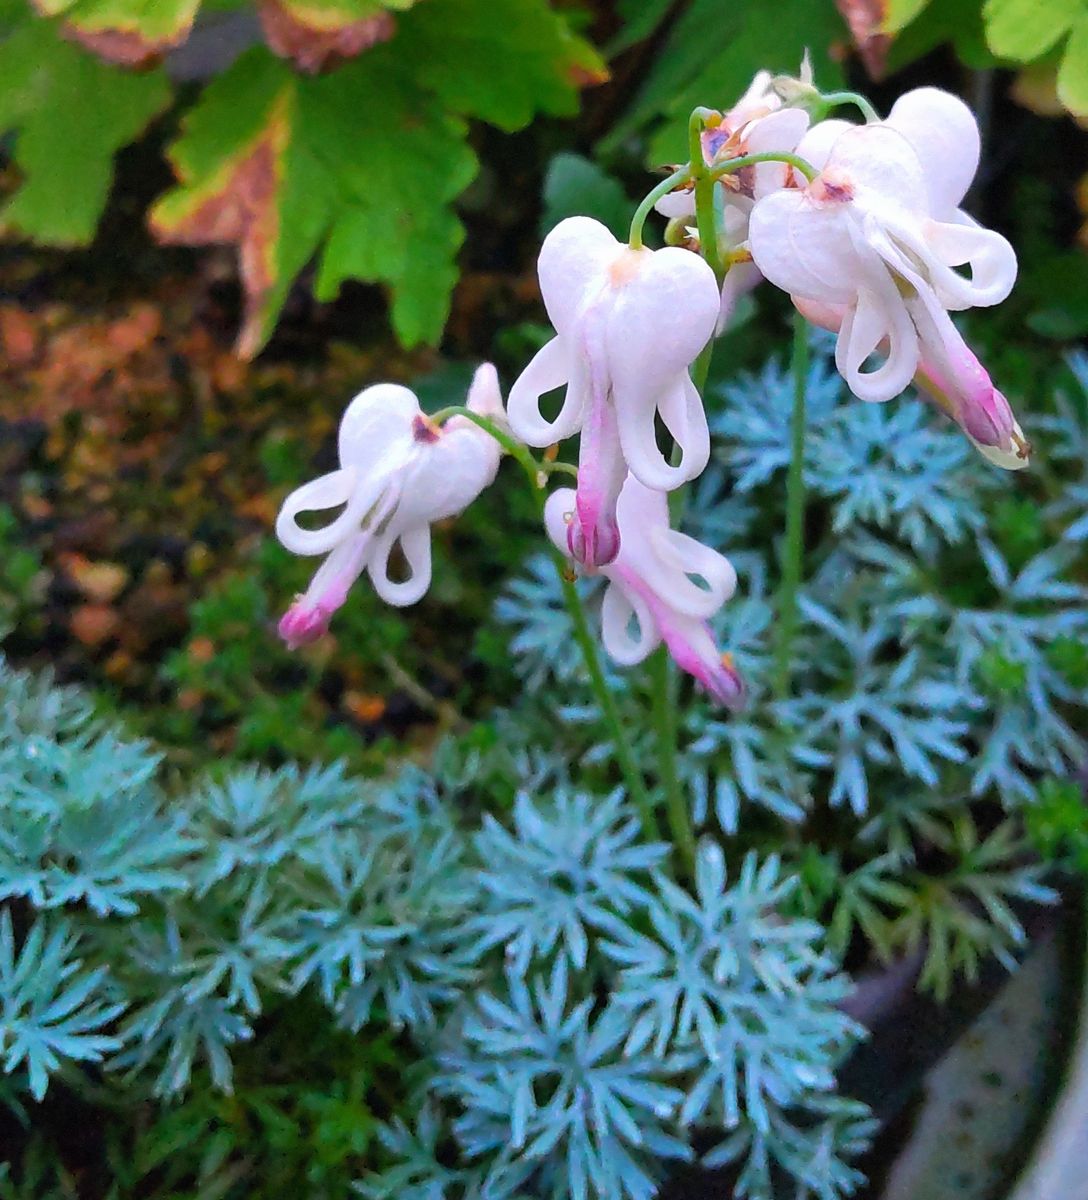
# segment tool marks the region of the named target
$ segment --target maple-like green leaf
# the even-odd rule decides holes
[[[463,232],[448,204],[472,179],[476,161],[467,146],[465,122],[448,114],[393,61],[367,58],[317,78],[300,77],[266,51],[256,47],[208,87],[170,152],[181,185],[156,204],[151,223],[160,239],[190,243],[219,242],[238,245],[247,304],[238,350],[249,357],[267,340],[291,282],[308,261],[319,256],[318,294],[330,298],[345,278],[392,284],[394,326],[405,344],[434,339],[440,334],[455,276],[453,263]]]
[[[320,299],[333,298],[343,282],[352,278],[390,286],[393,324],[399,339],[407,345],[439,338],[447,315],[463,230],[452,204],[474,177],[477,161],[467,143],[467,117],[481,117],[507,130],[522,127],[539,111],[562,113],[574,107],[579,73],[599,63],[591,49],[571,35],[565,23],[541,0],[428,0],[399,15],[395,37],[324,75],[299,75],[263,48],[254,48],[206,88],[169,153],[180,183],[155,206],[151,225],[161,240],[190,244],[223,243],[238,247],[247,304],[238,352],[251,357],[268,339],[291,282],[310,260],[317,262],[315,290]]]
[[[1033,62],[1062,43],[1061,59],[1057,77],[1057,95],[1063,105],[1078,116],[1088,114],[1088,0],[986,0],[983,10],[987,42],[997,57],[1018,62]]]
[[[767,9],[755,4],[723,4],[718,0],[694,0],[675,23],[634,104],[607,139],[604,148],[610,151],[638,131],[651,129],[647,160],[654,164],[679,161],[687,157],[686,129],[690,112],[698,105],[726,108],[740,96],[759,67],[796,75],[806,48],[812,54],[818,85],[828,90],[841,85],[841,67],[830,57],[832,48],[847,42],[849,35],[835,4],[828,0],[778,0],[770,20]]]
[[[84,46],[106,60],[128,66],[142,66],[159,59],[166,51],[187,40],[201,0],[32,0],[34,7],[44,16],[62,18],[67,32]]]
[[[599,55],[586,42],[574,36],[563,18],[540,0],[424,0],[402,18],[393,47],[410,63],[418,83],[434,91],[452,111],[489,122],[509,132],[524,127],[537,112],[568,116],[576,110],[578,86],[607,79],[607,71]]]
[[[22,183],[0,211],[2,227],[60,247],[84,244],[92,238],[112,181],[113,156],[120,147],[136,138],[170,102],[170,90],[164,74],[158,70],[135,74],[112,70],[87,53],[58,36],[54,23],[30,16],[0,43],[0,132],[15,132],[14,157],[22,176]]]

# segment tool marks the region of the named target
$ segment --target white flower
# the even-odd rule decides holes
[[[344,603],[351,585],[366,570],[380,598],[399,607],[417,602],[427,590],[431,577],[430,524],[461,512],[494,480],[502,451],[495,439],[465,417],[454,417],[440,429],[425,416],[414,393],[402,386],[386,383],[368,387],[353,399],[342,418],[338,441],[340,468],[298,488],[285,500],[276,521],[276,534],[286,549],[301,555],[327,555],[305,594],[297,598],[279,624],[279,633],[291,648],[314,640],[326,632],[331,615]],[[476,371],[468,397],[468,408],[492,419],[502,417],[501,395],[494,367],[486,363]],[[299,514],[344,506],[335,520],[320,528],[303,528],[297,521]],[[398,541],[409,573],[403,580],[390,579],[390,557]]]
[[[743,701],[743,686],[728,656],[720,655],[706,621],[733,595],[738,577],[728,559],[690,537],[669,528],[667,494],[647,487],[631,474],[624,483],[617,504],[621,546],[615,560],[600,570],[609,582],[602,602],[602,639],[608,653],[623,666],[641,662],[663,641],[679,666],[695,678],[715,700],[734,709]],[[567,548],[569,524],[576,519],[576,497],[573,489],[560,489],[548,498],[545,514],[548,535],[561,552]],[[706,586],[700,586],[692,577],[702,578]]]
[[[582,216],[562,221],[545,239],[538,262],[542,296],[557,336],[540,350],[511,389],[507,413],[513,433],[531,446],[546,446],[581,432],[577,501],[569,532],[570,554],[591,568],[612,561],[620,547],[615,504],[628,469],[647,486],[668,491],[699,475],[709,459],[709,433],[701,399],[687,370],[712,335],[719,310],[719,295],[713,272],[699,256],[679,248],[634,249],[616,240],[602,224]],[[658,446],[654,423],[658,415],[680,449],[679,461],[671,466]],[[566,389],[560,412],[550,421],[540,410],[542,396],[562,386]]]
[[[902,96],[887,121],[856,127],[837,121],[817,124],[799,143],[796,152],[820,170],[807,188],[779,190],[759,200],[750,217],[750,247],[756,264],[766,277],[801,302],[841,310],[843,317],[836,350],[836,364],[856,395],[871,401],[887,400],[908,386],[924,359],[938,361],[955,332],[946,311],[998,303],[1008,295],[1016,276],[1016,256],[1005,238],[978,225],[957,207],[974,175],[979,155],[978,129],[973,117],[961,100],[929,87]],[[886,357],[878,367],[866,371],[863,364],[880,348]],[[956,269],[968,265],[969,276]]]

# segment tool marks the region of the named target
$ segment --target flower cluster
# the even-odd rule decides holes
[[[281,620],[280,633],[292,647],[320,637],[354,581],[365,569],[382,599],[399,605],[417,602],[430,582],[430,524],[460,512],[495,478],[502,440],[509,449],[550,447],[578,435],[577,487],[554,492],[546,503],[546,531],[559,553],[607,581],[601,609],[603,643],[617,663],[635,665],[663,642],[675,661],[721,704],[737,708],[744,689],[730,657],[719,652],[709,623],[736,588],[736,573],[722,554],[670,528],[668,494],[700,477],[710,460],[711,436],[694,366],[726,323],[739,296],[765,278],[787,292],[804,318],[836,334],[835,364],[856,397],[885,402],[914,383],[956,422],[989,461],[1011,470],[1025,466],[1030,448],[1011,410],[952,322],[950,312],[1004,300],[1016,279],[1016,256],[1005,238],[980,226],[960,208],[980,159],[975,118],[958,98],[929,87],[907,93],[883,121],[862,101],[865,125],[825,117],[829,107],[804,68],[796,81],[760,73],[732,110],[692,114],[692,161],[640,207],[628,244],[588,216],[564,219],[545,238],[537,265],[542,297],[555,332],[512,385],[505,414],[493,367],[479,368],[465,409],[442,424],[425,417],[411,391],[388,383],[368,388],[351,403],[340,428],[340,469],[300,488],[287,499],[276,526],[281,541],[296,553],[328,555],[309,588]],[[642,245],[640,219],[653,199],[670,222],[668,245],[655,251]],[[337,518],[320,530],[299,526],[301,511],[343,506]],[[390,557],[399,541],[407,578],[391,579]],[[669,435],[671,453],[659,444],[659,428]],[[546,399],[562,388],[557,412]]]

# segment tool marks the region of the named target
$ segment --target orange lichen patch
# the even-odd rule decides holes
[[[170,193],[153,208],[150,221],[153,234],[163,243],[192,245],[221,244],[237,247],[246,299],[244,321],[235,350],[243,358],[252,358],[263,343],[267,319],[265,301],[278,276],[277,257],[280,233],[280,216],[277,200],[289,136],[289,95],[285,93],[276,100],[258,137],[243,151],[199,187],[182,178],[185,187]]]
[[[78,553],[66,553],[58,556],[58,563],[80,591],[90,600],[102,604],[112,603],[123,590],[129,581],[129,574],[126,568],[117,563],[93,561]]]
[[[888,15],[888,0],[836,0],[837,7],[848,25],[860,58],[871,78],[878,80],[882,78],[885,72],[887,56],[893,39],[891,35],[884,31]]]
[[[12,305],[0,306],[0,350],[7,364],[14,367],[24,367],[29,365],[37,358],[39,347],[39,330],[33,319],[24,310]]]
[[[391,13],[383,11],[361,19],[345,19],[343,14],[319,5],[300,3],[295,0],[260,0],[259,14],[266,41],[274,53],[293,62],[301,71],[312,74],[320,72],[358,55],[375,44],[390,40],[397,25]]]
[[[83,644],[90,647],[100,646],[114,636],[120,623],[120,616],[116,610],[105,604],[84,604],[76,608],[71,617],[71,631],[74,637]]]
[[[384,716],[386,709],[386,702],[383,697],[364,693],[354,690],[349,690],[344,693],[341,702],[344,710],[362,724],[371,724],[379,720]]]
[[[199,636],[192,639],[187,648],[187,655],[192,662],[199,664],[206,664],[212,661],[216,653],[216,648],[214,642],[206,636]]]

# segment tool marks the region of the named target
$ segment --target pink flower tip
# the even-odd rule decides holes
[[[614,561],[620,551],[620,533],[618,524],[615,518],[601,520],[590,526],[588,538],[582,522],[575,512],[567,527],[567,543],[572,558],[589,570],[599,569]]]
[[[717,664],[701,664],[701,669],[693,673],[698,681],[713,700],[732,711],[737,712],[745,706],[746,690],[742,679],[735,667],[731,654],[724,653]]]
[[[307,604],[304,598],[299,598],[290,607],[279,622],[277,632],[290,651],[316,641],[328,631],[332,611],[321,604],[313,605]]]

